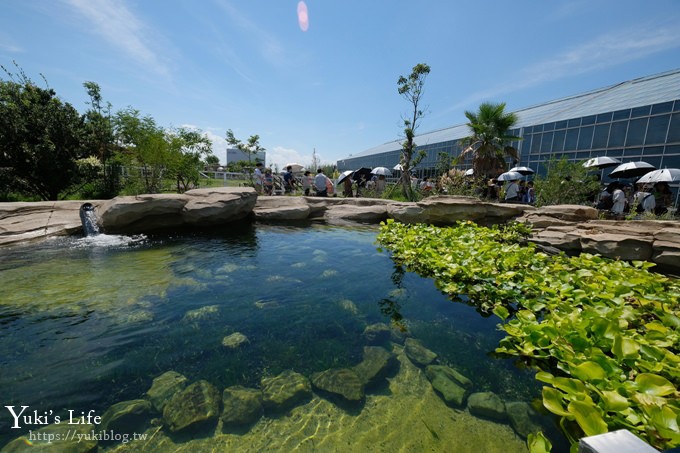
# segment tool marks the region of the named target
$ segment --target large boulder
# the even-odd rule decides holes
[[[183,194],[189,197],[181,212],[184,223],[190,226],[213,226],[243,219],[251,214],[257,199],[257,192],[251,188],[241,188],[221,187],[219,188],[189,190]]]
[[[302,220],[310,217],[311,209],[305,197],[273,196],[266,196],[264,197],[258,197],[257,201],[254,207],[253,212],[255,219],[260,221]]]
[[[82,225],[79,212],[80,208],[84,201],[60,201],[56,202],[24,202],[0,203],[0,245],[34,240],[52,236],[61,236],[82,233]],[[88,201],[96,207],[103,202],[99,201]]]
[[[251,213],[257,198],[256,190],[249,188],[221,187],[223,188],[199,189],[191,190],[183,194],[154,194],[118,197],[103,203],[97,211],[100,226],[107,232],[120,233],[140,233],[162,229],[175,228],[187,226],[213,226],[243,219]]]
[[[486,203],[472,197],[434,196],[417,203],[404,203],[388,206],[388,212],[391,217],[403,223],[426,223],[444,225],[453,223],[457,221],[471,220],[483,224],[492,224],[503,223],[521,215],[526,211],[535,210],[532,206],[521,204],[499,203]]]
[[[630,260],[649,260],[652,256],[652,249],[653,237],[631,236],[618,234],[602,233],[600,234],[583,235],[580,239],[582,251],[588,253],[599,254],[605,257],[613,259]]]

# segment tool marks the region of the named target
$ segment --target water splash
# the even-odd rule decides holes
[[[94,211],[94,206],[90,203],[84,203],[80,208],[80,215],[81,221],[85,235],[88,236],[98,235],[100,233],[95,212]]]

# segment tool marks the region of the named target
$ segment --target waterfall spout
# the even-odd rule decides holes
[[[97,219],[94,210],[94,206],[90,203],[84,203],[80,208],[80,217],[85,235],[90,236],[99,235],[99,228],[97,223]]]

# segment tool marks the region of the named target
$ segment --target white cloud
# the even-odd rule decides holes
[[[63,0],[86,18],[88,23],[91,23],[91,31],[100,35],[111,45],[119,49],[131,58],[145,67],[151,68],[163,76],[169,75],[169,69],[161,60],[160,56],[153,50],[154,46],[150,39],[151,29],[128,9],[123,0]]]

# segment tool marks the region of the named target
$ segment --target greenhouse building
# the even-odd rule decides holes
[[[509,163],[529,167],[541,174],[545,172],[544,163],[553,157],[579,161],[598,156],[611,156],[624,162],[644,160],[657,168],[680,168],[680,69],[627,81],[611,86],[517,110],[518,122],[510,134],[523,138],[511,144],[519,151],[519,161]],[[460,139],[470,135],[469,127],[464,124],[417,135],[415,140],[419,150],[425,151],[426,155],[415,170],[419,176],[433,175],[442,152],[456,158],[461,152]],[[375,147],[338,161],[338,171],[380,166],[392,168],[400,161],[401,139]],[[469,159],[458,168],[465,169],[472,167]]]

